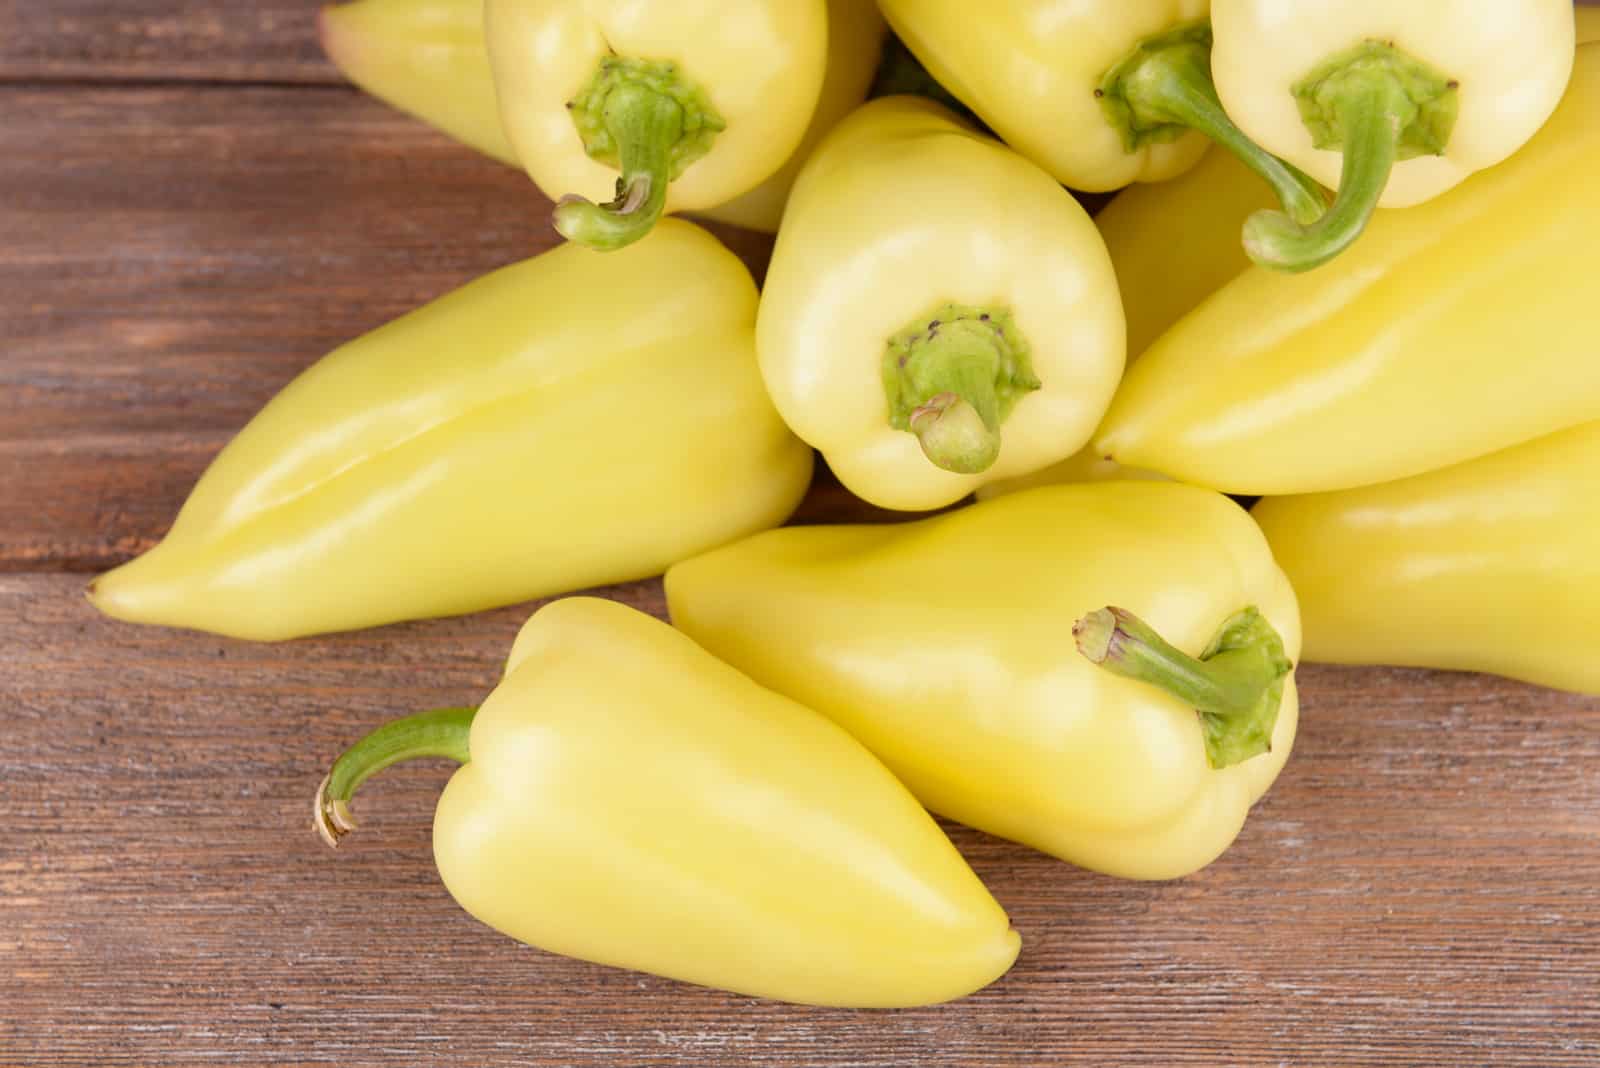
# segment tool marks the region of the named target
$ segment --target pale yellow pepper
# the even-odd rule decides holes
[[[1101,455],[1231,493],[1262,495],[1330,491],[1402,478],[1476,457],[1600,417],[1600,359],[1595,358],[1593,268],[1600,241],[1600,205],[1592,186],[1600,168],[1600,43],[1580,47],[1568,94],[1538,135],[1513,157],[1420,207],[1378,214],[1365,238],[1329,268],[1296,277],[1253,268],[1222,288],[1163,335],[1130,370],[1095,441]]]
[[[483,0],[357,0],[325,6],[319,14],[319,36],[325,53],[346,77],[368,93],[437,128],[465,144],[506,164],[518,165],[516,154],[502,128],[483,33]]]
[[[1572,0],[1238,0],[1213,0],[1214,48],[1212,66],[1216,90],[1229,115],[1252,140],[1339,192],[1327,214],[1308,226],[1272,211],[1255,215],[1245,227],[1245,245],[1256,262],[1292,271],[1312,268],[1338,254],[1359,236],[1376,206],[1399,208],[1424,203],[1513,154],[1533,136],[1561,100],[1573,62],[1574,20]]]
[[[488,275],[339,349],[304,372],[258,414],[206,471],[161,545],[93,583],[91,601],[112,617],[270,640],[459,613],[659,573],[672,562],[785,520],[809,484],[813,454],[786,430],[762,388],[754,357],[755,287],[745,266],[710,235],[686,222],[667,220],[647,239],[619,254],[601,255],[571,244]]]
[[[1267,182],[1293,217],[1309,223],[1323,211],[1324,193],[1313,181],[1262,150],[1242,135],[1223,110],[1211,82],[1209,0],[1017,0],[977,7],[962,0],[881,0],[890,24],[931,73],[1007,142],[1068,186],[1087,191],[1109,191],[1133,182],[1169,180],[1198,162],[1209,137],[1243,160]]]
[[[1171,325],[1251,265],[1238,239],[1241,222],[1252,212],[1271,205],[1271,193],[1230,153],[1212,150],[1196,167],[1169,181],[1134,185],[1123,191],[1094,217],[1112,261],[1120,288],[1127,324],[1129,366]],[[1128,478],[1161,478],[1156,472],[1124,466],[1102,456],[1091,445],[1066,460],[1028,476],[985,484],[976,491],[979,500],[1046,484]]]
[[[1344,492],[1266,499],[1253,512],[1300,596],[1308,658],[1339,663],[1377,663],[1490,672],[1550,686],[1600,695],[1600,659],[1595,649],[1600,619],[1600,423],[1591,423],[1472,461],[1408,479]]]
[[[1133,878],[1174,878],[1203,867],[1225,850],[1288,759],[1298,712],[1290,664],[1299,654],[1299,622],[1293,592],[1247,513],[1220,494],[1170,483],[1125,481],[1050,487],[1007,496],[911,524],[789,528],[764,534],[673,567],[665,580],[672,620],[697,642],[762,683],[831,717],[871,749],[935,812],[1096,870]],[[1223,633],[1232,652],[1206,657]]]
[[[794,189],[767,276],[757,328],[761,370],[776,405],[796,434],[823,451],[839,479],[858,496],[885,508],[929,510],[957,501],[988,480],[1026,474],[1073,454],[1091,435],[1123,370],[1124,322],[1111,264],[1092,222],[1071,195],[1025,158],[964,125],[939,104],[907,96],[874,100],[842,122],[812,157]]]
[[[605,250],[620,247],[647,233],[661,213],[709,209],[741,196],[771,177],[799,148],[817,105],[827,61],[828,17],[824,0],[683,0],[655,4],[626,0],[486,0],[484,26],[504,129],[530,177],[557,205],[554,224],[571,239]]]
[[[357,0],[325,7],[320,18],[323,48],[345,76],[370,93],[496,159],[518,167],[519,161],[502,127],[483,30],[483,0]],[[758,187],[729,202],[697,212],[701,217],[775,233],[791,187],[809,153],[834,125],[863,100],[879,60],[885,26],[871,0],[828,0],[828,61],[817,104],[800,146],[781,168]]]
[[[865,1008],[915,1006],[957,998],[987,985],[1009,969],[1021,944],[1002,911],[930,816],[870,753],[824,717],[757,685],[660,621],[614,602],[576,597],[542,608],[516,640],[503,681],[478,709],[443,709],[382,726],[339,758],[316,797],[315,825],[331,845],[355,826],[347,803],[365,778],[400,760],[428,755],[462,762],[439,801],[433,828],[434,857],[449,892],[472,916],[520,941],[564,955],[784,1001]]]

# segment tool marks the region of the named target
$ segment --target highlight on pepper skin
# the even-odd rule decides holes
[[[755,996],[807,1004],[868,1008],[912,1007],[960,998],[994,982],[1012,966],[1021,945],[1005,914],[930,816],[883,765],[841,729],[807,708],[762,688],[659,620],[613,601],[572,597],[538,610],[518,636],[501,683],[479,709],[441,709],[384,724],[340,756],[316,793],[314,820],[325,841],[334,846],[355,827],[348,803],[364,779],[400,760],[432,755],[462,763],[439,800],[432,841],[441,878],[463,909],[504,934],[552,952]]]

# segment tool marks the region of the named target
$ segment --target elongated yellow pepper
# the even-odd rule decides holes
[[[321,38],[325,50],[346,77],[370,93],[503,163],[520,164],[502,127],[483,29],[484,0],[356,0],[327,6],[321,14]],[[702,217],[775,233],[790,189],[809,153],[829,130],[864,98],[880,56],[885,25],[874,4],[863,0],[828,0],[828,60],[817,104],[801,144],[787,162],[757,188],[725,204],[698,211]]]
[[[890,24],[934,76],[1004,139],[1071,188],[1107,192],[1133,182],[1169,180],[1198,162],[1209,137],[1238,156],[1270,184],[1287,211],[1307,223],[1321,214],[1324,201],[1320,186],[1247,140],[1225,115],[1211,83],[1208,0],[1096,0],[1067,4],[1052,0],[1014,0],[977,10],[963,0],[881,0]]]
[[[1245,227],[1245,246],[1259,263],[1291,270],[1310,269],[1337,255],[1359,236],[1377,206],[1406,207],[1424,203],[1513,154],[1534,135],[1559,102],[1573,64],[1574,20],[1571,0],[1299,0],[1213,0],[1215,47],[1212,64],[1217,92],[1228,113],[1251,139],[1339,191],[1332,209],[1309,226],[1274,211],[1257,214]]]
[[[568,238],[601,249],[616,249],[646,234],[663,212],[704,210],[744,195],[774,174],[798,150],[817,105],[827,59],[828,19],[825,0],[680,0],[666,5],[628,0],[485,0],[485,31],[504,129],[531,177],[557,204],[554,224]]]
[[[1122,192],[1095,217],[1117,276],[1126,315],[1129,365],[1178,319],[1250,265],[1238,238],[1239,225],[1253,211],[1268,207],[1270,194],[1233,155],[1223,152],[1209,152],[1197,167],[1170,181],[1132,186]],[[1066,460],[1021,478],[990,482],[978,488],[977,496],[982,499],[1049,484],[1128,478],[1158,478],[1156,473],[1117,464],[1088,447]]]
[[[762,389],[752,350],[757,292],[744,265],[703,230],[669,219],[647,241],[609,258],[572,245],[495,272],[334,352],[291,383],[225,449],[202,478],[164,541],[152,551],[95,581],[93,604],[114,617],[268,640],[458,613],[653,574],[679,559],[783,521],[806,491],[813,455],[785,429]]]
[[[1600,660],[1594,653],[1600,623],[1600,423],[1591,423],[1463,464],[1400,481],[1343,492],[1267,499],[1257,504],[1255,515],[1301,596],[1308,657],[1339,663],[1380,663],[1491,672],[1554,687],[1600,694]]]
[[[1133,878],[1172,878],[1205,866],[1229,845],[1290,754],[1298,715],[1290,662],[1300,651],[1295,597],[1247,513],[1226,498],[1191,486],[1130,481],[1042,488],[904,525],[792,528],[770,532],[671,568],[665,581],[673,622],[701,644],[759,681],[830,716],[870,748],[935,812],[1094,869]]]
[[[1230,493],[1279,495],[1334,490],[1402,478],[1490,453],[1600,416],[1600,368],[1592,338],[1593,296],[1587,284],[1600,240],[1600,204],[1591,191],[1600,168],[1600,44],[1582,46],[1565,100],[1539,134],[1511,159],[1421,207],[1379,214],[1364,240],[1328,269],[1297,277],[1252,269],[1228,284],[1165,334],[1129,372],[1095,441],[1102,455]]]
[[[402,759],[437,755],[462,762],[438,803],[433,835],[436,864],[451,895],[473,916],[511,937],[561,954],[762,997],[841,1007],[904,1007],[950,1000],[985,986],[1009,969],[1021,944],[1003,912],[932,819],[873,756],[827,719],[752,682],[658,620],[613,602],[579,597],[546,606],[529,621],[516,641],[504,679],[479,709],[440,710],[382,726],[340,758],[317,794],[315,824],[331,845],[354,826],[347,803],[364,778]]]
[[[843,483],[862,498],[891,509],[931,509],[959,500],[987,480],[1024,474],[1069,456],[1087,440],[1110,398],[1123,366],[1123,319],[1111,265],[1090,219],[1073,198],[1025,158],[972,131],[937,104],[908,96],[876,100],[846,119],[815,153],[795,187],[766,280],[757,330],[761,368],[774,402],[797,434],[823,451]]]
[[[324,51],[345,76],[368,93],[433,126],[482,153],[515,167],[518,157],[502,128],[483,33],[483,0],[356,0],[324,6],[319,17],[319,35]]]

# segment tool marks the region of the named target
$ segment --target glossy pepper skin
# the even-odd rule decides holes
[[[382,727],[339,760],[317,796],[316,824],[331,845],[353,826],[347,802],[364,777],[399,759],[430,754],[463,761],[439,801],[433,829],[434,857],[449,892],[472,916],[513,938],[557,953],[751,995],[803,1003],[870,1008],[915,1006],[961,997],[994,981],[1009,969],[1021,944],[1004,913],[928,814],[870,753],[822,716],[757,685],[660,621],[614,602],[576,597],[542,608],[516,640],[503,681],[478,710],[446,710]]]
[[[520,163],[501,125],[483,27],[483,0],[358,0],[327,6],[321,14],[321,37],[324,49],[346,76],[365,90],[497,160],[516,166]],[[879,60],[885,26],[874,4],[858,0],[828,0],[828,59],[818,101],[800,147],[778,171],[751,191],[727,203],[699,211],[702,217],[775,233],[790,189],[809,153],[827,132],[864,98]]]
[[[1235,123],[1253,140],[1340,193],[1328,214],[1307,228],[1274,212],[1258,215],[1246,227],[1246,245],[1258,262],[1299,270],[1317,266],[1353,242],[1376,206],[1399,208],[1424,203],[1512,155],[1536,133],[1559,102],[1571,71],[1574,43],[1573,5],[1561,0],[1214,0],[1212,14],[1215,39],[1212,65],[1217,93]]]
[[[1225,497],[1192,487],[1151,481],[1043,487],[905,525],[790,528],[764,534],[673,567],[665,580],[673,622],[706,648],[764,684],[828,715],[871,749],[935,812],[1093,869],[1134,879],[1174,878],[1195,871],[1223,853],[1289,756],[1298,719],[1293,678],[1281,675],[1300,650],[1295,597],[1249,516]],[[1194,705],[1096,665],[1074,649],[1074,621],[1109,604],[1134,613],[1193,658],[1232,616],[1254,606],[1280,637],[1283,661],[1268,682],[1281,686],[1281,704],[1237,722],[1271,750],[1216,768]]]
[[[828,18],[825,0],[683,0],[665,5],[621,0],[486,0],[485,28],[504,130],[533,180],[558,206],[554,222],[567,237],[607,250],[637,240],[663,211],[698,211],[721,205],[754,189],[778,170],[798,149],[816,108],[827,60]]]
[[[617,256],[602,256],[571,245],[493,273],[334,352],[291,383],[225,449],[201,479],[165,540],[149,553],[95,581],[89,596],[97,608],[118,618],[270,640],[453,614],[658,573],[674,561],[784,521],[808,485],[813,455],[785,429],[762,389],[752,353],[756,290],[744,266],[706,232],[671,219],[645,241]]]
[[[1600,203],[1592,194],[1592,176],[1600,171],[1600,45],[1584,45],[1565,100],[1538,135],[1512,158],[1417,209],[1379,214],[1364,239],[1330,267],[1300,277],[1248,270],[1171,328],[1130,370],[1095,441],[1101,455],[1230,493],[1276,495],[1331,491],[1402,478],[1484,455],[1600,416],[1600,369],[1592,339],[1593,293],[1587,284],[1600,240]]]
[[[1209,0],[1094,0],[1065,4],[1052,0],[1014,0],[977,9],[962,0],[881,0],[889,23],[934,76],[1006,141],[1065,184],[1086,191],[1110,191],[1134,182],[1169,180],[1198,162],[1209,138],[1244,160],[1275,192],[1284,208],[1300,221],[1312,222],[1324,209],[1324,192],[1313,180],[1263,151],[1236,128],[1223,109],[1211,81]]]
[[[1129,366],[1163,333],[1213,292],[1251,266],[1238,239],[1239,225],[1251,212],[1268,208],[1271,195],[1231,153],[1211,151],[1194,168],[1170,181],[1129,186],[1094,217],[1105,242],[1119,283],[1127,324]],[[1155,472],[1124,466],[1103,457],[1091,446],[1066,460],[1021,478],[988,483],[977,490],[979,500],[1049,484],[1129,478],[1160,478]]]
[[[1378,663],[1489,672],[1557,688],[1600,694],[1600,660],[1593,652],[1600,621],[1600,423],[1590,423],[1472,461],[1400,481],[1342,492],[1266,499],[1253,512],[1300,594],[1308,657],[1336,663]]]
[[[1102,242],[1084,210],[1044,172],[998,143],[972,131],[937,104],[905,96],[873,101],[843,121],[812,157],[795,187],[767,276],[758,323],[759,364],[775,404],[796,433],[822,451],[846,487],[883,508],[933,509],[957,501],[988,480],[1024,474],[1070,455],[1089,438],[1121,374],[1124,352],[1123,319],[1114,276]]]
[[[470,147],[506,164],[517,165],[517,156],[501,126],[483,32],[483,0],[356,0],[324,7],[319,16],[319,35],[324,51],[346,77],[368,93],[437,128]]]

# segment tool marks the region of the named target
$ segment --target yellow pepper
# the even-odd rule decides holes
[[[501,125],[483,29],[483,0],[356,0],[325,7],[320,18],[323,48],[346,77],[370,93],[503,163],[518,165],[517,157]],[[775,233],[790,189],[809,153],[827,132],[864,98],[880,56],[885,25],[875,6],[865,0],[828,0],[828,58],[818,102],[801,145],[782,167],[758,187],[730,202],[697,212],[705,218]]]
[[[828,16],[824,0],[682,0],[664,5],[629,0],[485,0],[485,31],[504,129],[534,182],[557,203],[555,227],[570,239],[601,249],[616,249],[642,237],[665,211],[702,211],[743,195],[773,175],[798,150],[818,103],[827,58]]]
[[[325,6],[319,15],[319,35],[324,51],[345,76],[368,93],[437,128],[474,149],[506,164],[517,165],[517,157],[501,125],[483,32],[483,0],[357,0]]]
[[[495,272],[336,351],[297,378],[249,424],[208,469],[160,546],[94,582],[89,597],[112,617],[269,640],[466,612],[595,585],[648,576],[683,558],[785,520],[807,488],[813,455],[785,429],[762,389],[752,350],[757,293],[745,266],[704,231],[670,219],[645,242],[609,258],[572,245]]]
[[[1255,515],[1301,596],[1308,657],[1340,663],[1378,663],[1491,672],[1549,686],[1600,695],[1600,662],[1594,642],[1600,619],[1600,425],[1591,423],[1463,464],[1392,483],[1334,493],[1266,499],[1257,505]]]
[[[872,0],[828,0],[828,60],[818,102],[801,143],[779,170],[752,191],[726,203],[697,213],[704,217],[775,234],[793,186],[807,160],[828,133],[866,98],[881,56],[887,27]]]
[[[1600,171],[1600,44],[1582,46],[1565,100],[1539,134],[1511,159],[1418,208],[1379,214],[1364,240],[1328,269],[1297,277],[1252,268],[1218,291],[1147,350],[1125,379],[1095,443],[1103,456],[1231,493],[1273,495],[1328,491],[1398,479],[1473,458],[1600,417],[1600,364],[1588,324],[1594,314],[1590,278],[1600,237],[1600,203],[1592,194],[1592,177]]]
[[[1094,218],[1105,242],[1120,286],[1127,323],[1128,359],[1130,366],[1155,339],[1202,300],[1250,266],[1238,238],[1238,226],[1250,212],[1267,207],[1270,195],[1235,157],[1226,152],[1209,152],[1195,168],[1168,182],[1135,185],[1122,192]],[[979,500],[1048,484],[1128,478],[1160,478],[1153,472],[1123,466],[1106,458],[1090,447],[1059,463],[1021,478],[991,482],[977,489]]]
[[[1197,870],[1225,850],[1289,756],[1298,716],[1290,663],[1300,650],[1295,597],[1248,514],[1220,494],[1170,483],[1128,481],[1046,487],[903,525],[789,528],[764,534],[672,567],[665,582],[673,622],[703,646],[764,684],[828,715],[871,749],[935,812],[1096,870],[1133,878],[1172,878]]]
[[[1265,179],[1294,217],[1310,222],[1322,212],[1323,191],[1310,179],[1260,149],[1241,134],[1223,111],[1211,82],[1208,0],[1096,0],[1067,4],[1052,0],[1022,0],[986,6],[979,15],[965,0],[881,0],[887,20],[931,73],[1005,140],[1071,188],[1107,192],[1133,182],[1171,179],[1198,162],[1209,137],[1235,154]]]
[[[1310,225],[1269,210],[1252,217],[1245,227],[1245,246],[1255,261],[1281,269],[1305,270],[1326,262],[1357,239],[1377,206],[1404,208],[1425,202],[1512,155],[1536,133],[1560,100],[1573,63],[1574,21],[1572,0],[1285,0],[1213,0],[1215,47],[1212,64],[1216,90],[1229,114],[1252,140],[1339,191],[1330,211]]]
[[[610,601],[579,598],[554,603],[535,614],[519,635],[502,682],[479,709],[445,709],[381,726],[338,759],[316,796],[315,823],[330,845],[355,826],[347,804],[362,780],[399,760],[432,755],[462,762],[438,802],[433,831],[435,862],[452,897],[475,918],[520,941],[572,957],[784,1001],[865,1008],[917,1006],[961,997],[1006,973],[1021,946],[1004,913],[933,820],[873,756],[827,719],[752,682],[655,618]]]
[[[814,155],[795,186],[766,280],[757,330],[761,368],[774,402],[795,433],[822,450],[843,483],[861,498],[891,509],[931,509],[959,500],[987,480],[1025,474],[1070,455],[1089,438],[1123,371],[1123,318],[1110,261],[1090,219],[1071,196],[1026,159],[963,125],[937,103],[893,96],[868,104],[841,123]]]

